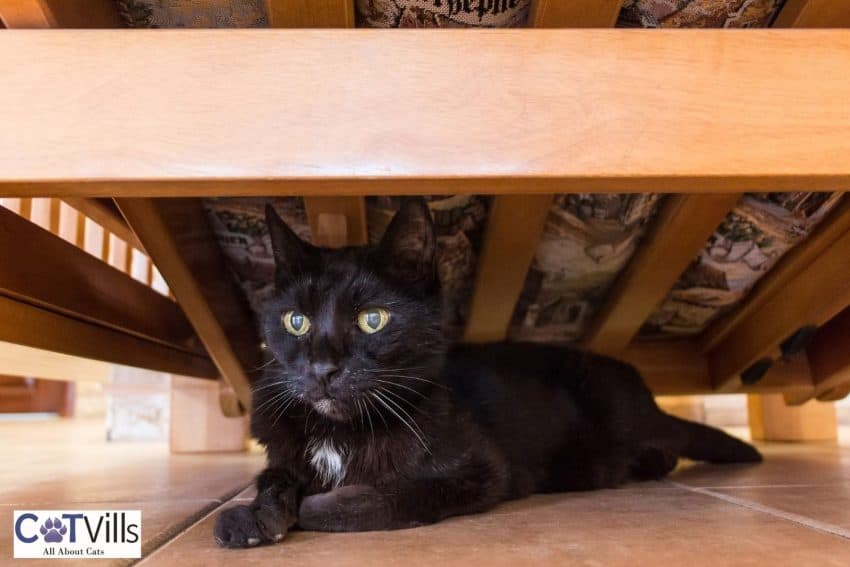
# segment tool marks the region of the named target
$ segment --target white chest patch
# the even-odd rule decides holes
[[[345,477],[346,455],[345,447],[336,447],[330,440],[325,439],[315,441],[310,443],[307,448],[306,453],[307,458],[312,466],[319,476],[324,485],[328,485],[336,487],[341,485]]]

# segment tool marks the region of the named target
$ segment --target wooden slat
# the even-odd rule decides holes
[[[507,195],[495,197],[490,211],[484,242],[479,259],[469,314],[464,334],[464,340],[472,342],[483,342],[503,340],[506,336],[516,303],[525,281],[528,269],[536,251],[552,202],[552,195],[534,196]]]
[[[4,209],[0,209],[0,284],[0,294],[100,325],[105,326],[203,356],[205,351],[198,345],[194,331],[180,309],[172,302],[61,238]]]
[[[718,390],[725,391],[737,388],[740,383],[740,373],[762,357],[778,355],[778,345],[801,327],[808,325],[821,326],[850,304],[850,230],[835,241],[808,265],[805,270],[789,281],[738,325],[708,353],[713,379]]]
[[[837,388],[842,389],[850,383],[850,308],[846,308],[839,314],[818,330],[807,349],[808,356],[815,384],[815,396],[823,396],[830,391]]]
[[[347,28],[354,27],[354,0],[266,0],[270,27],[281,28]]]
[[[62,200],[73,208],[99,224],[107,230],[137,248],[142,249],[142,247],[135,235],[112,202],[111,200],[102,199],[84,198],[66,198]]]
[[[702,350],[706,352],[716,348],[742,322],[751,318],[756,311],[763,307],[778,292],[794,279],[800,277],[810,264],[838,239],[850,230],[850,199],[847,195],[812,232],[805,241],[793,248],[760,280],[742,303],[729,313],[719,318],[704,331],[698,340]]]
[[[49,231],[54,234],[58,235],[60,230],[61,208],[61,201],[58,199],[50,199],[49,222]]]
[[[698,395],[716,393],[713,386],[707,359],[690,340],[673,340],[671,341],[634,341],[618,356],[623,360],[635,366],[641,373],[647,386],[657,395]],[[739,391],[750,393],[771,393],[790,392],[796,395],[810,395],[814,390],[810,373],[805,357],[799,356],[789,361],[777,364],[758,385],[744,387]]]
[[[785,4],[773,24],[773,28],[827,28],[850,27],[850,4],[845,0],[786,0]]]
[[[364,197],[304,197],[304,203],[314,244],[322,246],[365,245],[368,241],[365,205]],[[331,217],[335,216],[344,218],[344,234],[332,242],[317,237],[323,233],[320,227],[322,214]]]
[[[623,0],[533,0],[529,18],[529,27],[546,28],[602,28],[614,26],[623,4]]]
[[[160,343],[64,315],[4,296],[0,294],[0,340],[30,347],[119,364],[197,377],[214,378],[218,376],[216,369],[207,357],[168,347]]]
[[[145,247],[192,324],[224,379],[234,390],[244,409],[250,408],[250,371],[258,367],[261,359],[260,344],[251,314],[243,297],[228,273],[223,255],[219,249],[200,202],[192,199],[153,200],[149,199],[118,199],[117,203],[126,219]]]
[[[157,30],[133,32],[105,31],[94,34],[61,30],[0,33],[0,68],[4,69],[0,108],[11,108],[0,131],[0,191],[9,196],[149,195],[276,194],[342,195],[469,192],[490,193],[553,193],[572,191],[740,192],[750,190],[828,190],[850,183],[850,109],[850,32],[827,30],[752,30],[735,34],[720,30],[635,32],[618,30],[448,30],[433,34],[359,30],[179,31]],[[408,115],[396,111],[398,100],[427,118],[412,126]],[[196,92],[206,93],[198,106]]]
[[[740,198],[740,194],[732,193],[723,195],[698,194],[669,196],[654,220],[650,233],[641,241],[637,252],[611,289],[605,302],[582,341],[584,347],[603,354],[616,355],[623,351],[636,335],[647,318],[664,298],[680,276],[699,253],[713,232]]]
[[[71,356],[55,352],[23,346],[6,342],[0,342],[0,366],[5,374],[16,376],[27,376],[61,380],[108,383],[111,365],[100,361]]]
[[[123,25],[114,1],[110,0],[0,0],[0,19],[6,28],[15,29],[66,28],[119,28]]]

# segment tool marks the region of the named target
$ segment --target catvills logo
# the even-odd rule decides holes
[[[15,511],[13,516],[14,544],[14,558],[141,558],[141,514],[140,510],[109,511],[97,510],[57,511],[36,510],[32,511]]]

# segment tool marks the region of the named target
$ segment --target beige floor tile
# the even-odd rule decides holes
[[[543,565],[686,565],[690,567],[727,565],[756,566],[804,565],[845,566],[850,558],[850,542],[842,538],[801,527],[793,523],[688,490],[631,489],[543,496],[506,504],[487,514],[453,519],[431,526],[404,531],[345,534],[294,532],[280,545],[246,550],[219,550],[212,538],[213,514],[145,560],[142,565],[262,565],[283,562],[301,567],[319,566],[402,565],[406,567],[424,566],[485,565],[492,566]]]
[[[247,485],[263,466],[264,456],[257,454],[170,455],[166,444],[105,442],[103,421],[74,420],[28,423],[0,423],[0,444],[4,449],[3,458],[14,466],[0,466],[0,505],[31,505],[47,506],[60,503],[193,499],[205,501],[232,496],[234,491]]]
[[[12,560],[12,515],[14,510],[39,509],[141,509],[143,550],[145,556],[205,512],[246,487],[263,465],[263,455],[252,454],[196,455],[171,455],[166,444],[106,442],[103,420],[54,420],[37,422],[0,423],[0,444],[3,448],[3,462],[0,466],[0,566]],[[127,561],[91,560],[46,560],[48,565],[99,564],[119,565]],[[41,561],[28,561],[27,565],[38,565]]]
[[[819,486],[759,487],[708,489],[713,492],[752,502],[778,510],[785,513],[803,516],[817,523],[829,524],[838,528],[850,537],[850,483]]]
[[[770,444],[759,446],[765,458],[765,462],[754,465],[713,465],[685,462],[668,478],[672,481],[694,487],[719,487],[807,485],[820,485],[850,483],[850,449],[829,445]]]

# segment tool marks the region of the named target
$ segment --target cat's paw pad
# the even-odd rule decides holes
[[[254,547],[263,544],[275,543],[284,539],[287,531],[287,524],[279,511],[266,507],[252,507],[243,505],[226,510],[218,516],[214,530],[214,538],[221,547],[236,548]]]
[[[54,518],[52,519],[48,518],[43,524],[40,529],[40,533],[41,533],[45,542],[54,543],[59,543],[63,541],[63,537],[67,532],[67,527],[63,524],[59,518]]]

